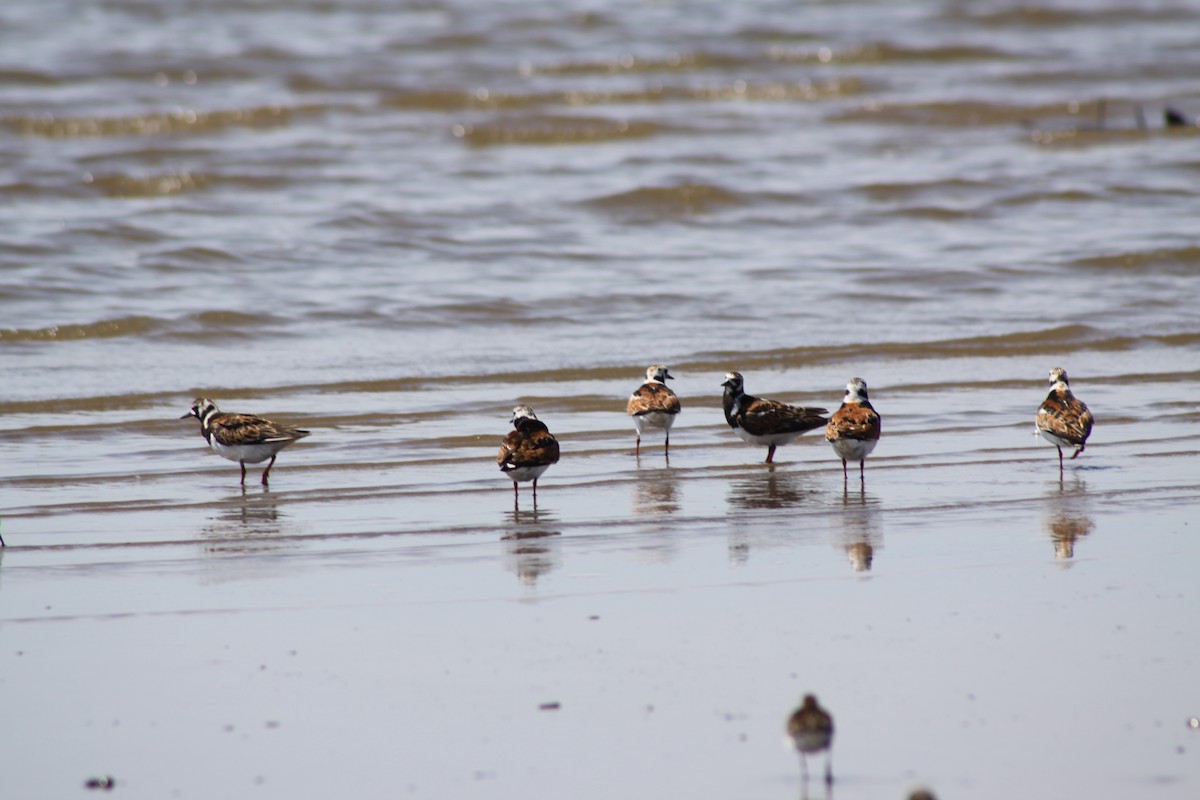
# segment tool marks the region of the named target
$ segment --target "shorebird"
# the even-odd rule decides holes
[[[726,421],[743,441],[768,447],[766,463],[773,463],[773,457],[777,446],[788,444],[805,432],[826,424],[828,420],[823,416],[829,412],[823,408],[796,407],[772,400],[757,398],[744,393],[744,378],[739,372],[729,372],[725,375],[723,404]]]
[[[681,409],[680,401],[673,391],[665,384],[666,380],[673,379],[665,365],[652,365],[646,369],[646,382],[637,389],[630,397],[627,404],[627,413],[632,417],[637,433],[635,448],[635,456],[640,456],[640,442],[642,433],[649,429],[664,430],[665,440],[664,455],[669,455],[669,431]]]
[[[806,755],[825,751],[825,783],[830,786],[833,781],[831,769],[831,747],[834,731],[834,725],[831,715],[819,705],[815,696],[807,693],[803,699],[802,704],[788,719],[786,729],[792,744],[801,756],[802,778],[806,784],[808,777]]]
[[[261,482],[263,486],[268,486],[269,472],[279,451],[300,439],[310,435],[309,431],[283,426],[264,418],[248,414],[223,413],[211,399],[199,398],[194,401],[189,411],[179,419],[194,417],[200,421],[200,431],[214,452],[226,459],[239,462],[241,469],[241,485],[245,485],[246,463],[259,463],[271,459],[262,475]]]
[[[1035,433],[1058,450],[1061,477],[1063,466],[1063,447],[1073,447],[1077,448],[1070,458],[1074,459],[1083,452],[1094,423],[1093,415],[1084,403],[1074,396],[1069,386],[1067,373],[1059,366],[1049,371],[1050,392],[1039,408],[1035,421]]]
[[[532,481],[534,504],[536,500],[537,480],[548,468],[559,460],[560,451],[558,443],[545,424],[538,419],[529,405],[518,405],[513,410],[511,422],[514,428],[502,441],[496,461],[501,469],[513,482],[515,504],[519,500],[518,482]]]
[[[863,379],[855,377],[846,386],[846,393],[840,407],[831,417],[826,427],[825,437],[842,461],[844,482],[848,482],[847,461],[857,461],[860,466],[860,484],[865,482],[865,458],[873,451],[881,435],[881,418],[869,401],[867,386]]]

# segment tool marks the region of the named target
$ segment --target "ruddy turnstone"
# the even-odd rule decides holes
[[[518,405],[513,410],[511,422],[514,428],[502,442],[496,459],[500,468],[513,482],[515,503],[518,498],[518,483],[532,480],[534,501],[536,505],[536,490],[538,478],[552,465],[558,461],[560,453],[559,444],[543,422],[538,419],[529,405]]]
[[[646,369],[646,382],[633,393],[627,402],[627,413],[632,417],[637,433],[635,448],[635,455],[640,456],[640,441],[642,433],[649,429],[664,430],[665,438],[664,454],[669,454],[669,431],[681,408],[680,401],[673,391],[665,384],[666,380],[673,379],[665,365],[652,365]]]
[[[196,417],[200,422],[201,433],[215,453],[229,460],[239,462],[241,469],[241,485],[245,483],[246,463],[259,463],[271,459],[261,477],[261,484],[267,486],[270,470],[279,451],[296,441],[310,435],[309,431],[286,427],[255,415],[227,413],[221,412],[213,401],[203,398],[195,400],[188,412],[180,418]]]
[[[1077,447],[1071,458],[1073,459],[1083,452],[1094,423],[1093,415],[1084,403],[1073,395],[1069,387],[1067,374],[1061,367],[1055,367],[1049,371],[1050,392],[1039,408],[1035,421],[1035,433],[1058,449],[1061,476],[1063,465],[1062,447]]]
[[[860,466],[860,483],[865,481],[865,459],[874,449],[881,435],[881,418],[869,401],[867,386],[863,379],[855,377],[846,386],[846,393],[840,407],[831,417],[826,427],[825,437],[842,461],[844,482],[848,480],[847,461],[857,461]]]
[[[745,394],[743,376],[737,372],[729,372],[725,375],[723,404],[726,420],[740,438],[748,443],[768,446],[767,463],[773,463],[773,457],[777,446],[788,444],[803,433],[826,424],[828,420],[823,415],[829,413],[823,408],[796,407],[772,400],[758,398]]]
[[[831,747],[834,731],[834,725],[831,715],[819,705],[815,696],[811,694],[806,694],[801,705],[787,720],[787,732],[792,744],[800,755],[803,781],[807,782],[808,777],[806,755],[825,751],[825,781],[827,785],[832,784],[831,759]]]

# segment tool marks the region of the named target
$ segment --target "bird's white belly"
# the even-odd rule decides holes
[[[245,445],[223,445],[214,436],[211,441],[211,447],[214,452],[228,460],[249,463],[259,463],[269,459],[291,441],[284,441]]]
[[[519,467],[504,471],[504,475],[515,482],[523,482],[537,479],[551,466],[547,464],[545,465]]]
[[[1035,426],[1035,434],[1050,445],[1062,448],[1067,448],[1076,447],[1076,445],[1049,432]]]
[[[839,457],[847,461],[861,462],[871,453],[879,440],[862,440],[843,438],[830,442]]]
[[[829,747],[832,738],[830,734],[823,732],[803,732],[797,734],[792,737],[792,742],[796,749],[803,753],[812,753],[821,751]]]
[[[633,416],[634,425],[639,434],[643,433],[647,430],[669,430],[673,424],[676,415],[658,411],[655,411]]]
[[[798,432],[786,432],[758,435],[752,434],[740,427],[734,428],[734,431],[739,438],[746,442],[763,446],[779,446],[791,443],[802,433]]]

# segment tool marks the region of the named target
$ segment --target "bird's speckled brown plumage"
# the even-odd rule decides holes
[[[832,716],[818,704],[816,696],[809,694],[804,696],[802,704],[787,720],[787,732],[795,748],[800,754],[804,779],[807,780],[807,769],[805,757],[807,754],[827,751],[826,762],[825,781],[832,784],[832,775],[829,755],[834,731]]]
[[[680,413],[681,407],[679,399],[671,389],[662,383],[647,383],[639,387],[629,399],[626,412],[630,415],[642,415],[653,412],[659,412],[672,415]]]
[[[559,444],[543,422],[538,420],[532,409],[525,404],[514,408],[511,422],[514,428],[502,441],[496,460],[501,470],[513,481],[514,503],[518,497],[518,482],[532,481],[534,502],[536,508],[537,486],[538,478],[552,465],[558,462],[560,455]]]
[[[741,373],[729,372],[723,385],[724,389],[723,405],[726,421],[744,441],[768,446],[767,463],[772,463],[775,449],[779,445],[788,443],[801,434],[827,424],[827,410],[823,408],[793,406],[777,401],[750,396],[744,392],[744,381]]]
[[[207,429],[203,432],[206,438],[214,438],[222,444],[227,446],[270,443],[283,441],[290,442],[309,435],[309,432],[277,424],[270,420],[249,414],[221,413],[210,418]]]
[[[847,479],[847,461],[858,461],[860,468],[860,480],[865,480],[865,458],[873,450],[881,435],[881,418],[871,404],[868,396],[866,383],[860,378],[854,378],[846,385],[846,393],[841,406],[830,419],[826,427],[825,437],[842,460],[844,479]]]
[[[831,417],[826,429],[826,439],[832,442],[841,439],[851,439],[865,441],[879,440],[881,433],[881,420],[878,414],[868,402],[860,403],[844,403]]]
[[[194,417],[199,420],[201,432],[213,451],[227,459],[239,462],[241,469],[241,483],[245,482],[245,464],[271,460],[262,475],[262,485],[267,485],[271,468],[279,451],[300,439],[310,435],[309,431],[282,425],[256,415],[221,412],[214,402],[205,398],[198,398],[181,418]]]
[[[1062,450],[1064,446],[1077,448],[1071,458],[1075,458],[1085,450],[1086,442],[1093,428],[1094,418],[1087,406],[1072,394],[1065,369],[1056,367],[1050,371],[1049,377],[1052,388],[1038,410],[1035,421],[1036,431],[1047,441],[1058,449],[1061,470],[1063,457]]]
[[[828,412],[823,408],[797,407],[772,400],[746,396],[736,417],[736,425],[753,435],[759,436],[777,433],[803,433],[826,424],[827,420],[822,415]]]
[[[642,433],[648,430],[663,430],[665,439],[664,455],[669,455],[670,431],[676,416],[681,412],[681,403],[673,391],[664,382],[672,378],[666,366],[655,364],[646,369],[646,382],[633,393],[627,403],[627,413],[632,417],[637,434],[634,453],[640,457],[640,443]]]
[[[544,466],[548,467],[558,461],[560,456],[559,444],[543,422],[537,419],[520,418],[514,423],[515,427],[503,440],[496,459],[502,471],[510,472],[524,468]]]

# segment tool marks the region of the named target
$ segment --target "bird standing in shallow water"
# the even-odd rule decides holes
[[[222,413],[213,401],[200,397],[194,401],[189,411],[179,419],[194,417],[200,421],[201,433],[215,453],[229,460],[239,462],[241,469],[241,485],[245,485],[246,463],[259,463],[271,459],[261,477],[261,484],[267,487],[269,472],[279,451],[300,439],[310,435],[309,431],[282,426],[267,419],[248,414]]]
[[[767,463],[773,463],[773,457],[777,446],[788,444],[805,432],[824,425],[829,421],[823,416],[829,412],[823,408],[796,407],[772,400],[757,398],[744,393],[744,378],[739,372],[730,372],[725,375],[723,404],[726,420],[735,433],[745,442],[768,446]]]
[[[1073,447],[1077,448],[1070,458],[1074,459],[1083,452],[1094,423],[1093,415],[1085,404],[1074,396],[1069,386],[1067,373],[1058,366],[1049,371],[1050,392],[1039,408],[1035,421],[1035,433],[1058,450],[1061,477],[1063,469],[1063,447]]]
[[[665,365],[652,365],[646,369],[646,382],[632,394],[627,403],[627,413],[632,417],[637,433],[635,448],[635,456],[640,456],[640,441],[642,433],[648,429],[659,429],[664,431],[665,439],[664,455],[669,457],[669,431],[681,409],[680,401],[673,391],[665,385],[666,380],[673,379]]]
[[[802,704],[789,718],[787,724],[787,733],[800,756],[802,769],[802,778],[806,784],[808,779],[806,755],[826,751],[824,782],[829,786],[833,781],[831,767],[831,745],[834,732],[834,725],[831,715],[819,705],[815,696],[807,693],[803,699]]]
[[[560,451],[558,443],[545,424],[538,419],[529,405],[518,405],[513,410],[511,422],[514,428],[502,442],[496,460],[501,470],[513,481],[514,495],[514,505],[519,501],[518,483],[530,480],[533,484],[533,499],[536,508],[537,490],[537,480],[548,468],[559,460]]]
[[[869,401],[866,382],[856,376],[846,385],[846,393],[840,407],[830,419],[826,427],[825,437],[842,461],[844,484],[848,481],[847,461],[857,461],[860,466],[860,485],[865,483],[865,458],[873,451],[881,435],[881,418]]]

